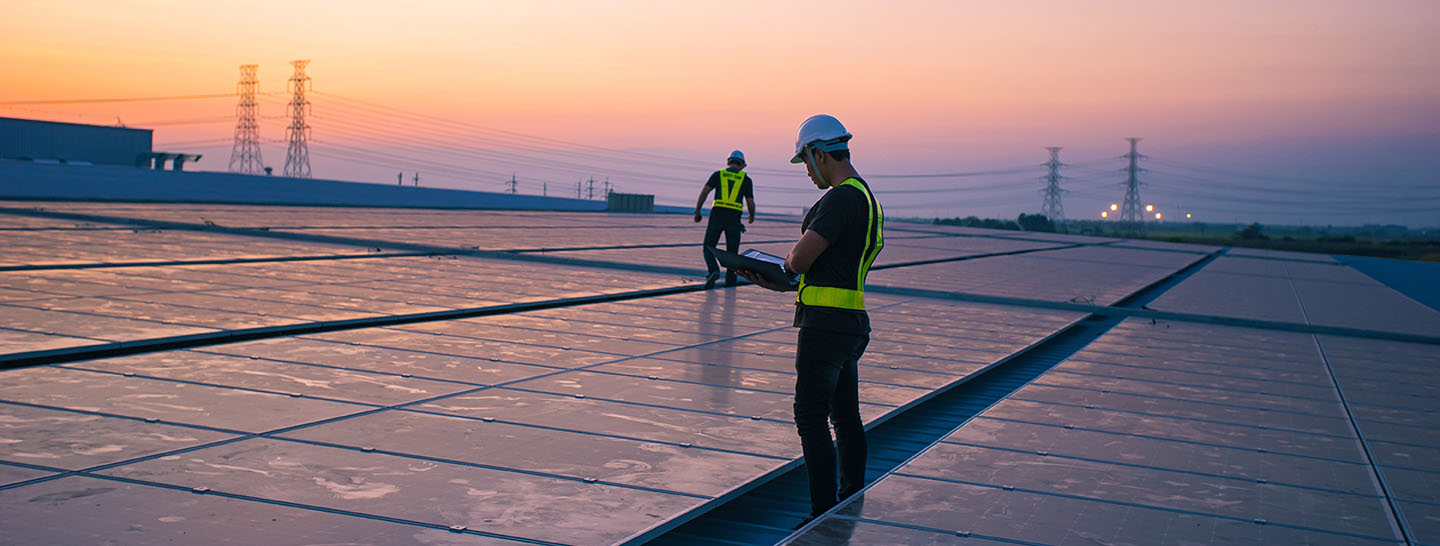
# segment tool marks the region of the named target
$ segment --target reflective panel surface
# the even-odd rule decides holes
[[[0,204],[0,357],[53,349],[94,349],[55,363],[0,372],[0,542],[153,544],[171,542],[257,544],[618,544],[706,511],[802,457],[792,414],[795,367],[794,295],[749,286],[701,290],[703,228],[684,215],[68,202]],[[1401,542],[1389,505],[1418,543],[1436,543],[1437,394],[1436,345],[1131,318],[1065,351],[1054,368],[1010,392],[961,427],[938,423],[920,454],[790,542],[796,544],[1380,544]],[[1231,249],[1170,287],[1156,283],[1219,249],[1169,243],[896,222],[887,223],[887,245],[869,279],[870,344],[859,364],[862,417],[873,426],[1056,335],[1038,354],[1069,344],[1059,333],[1087,316],[1045,308],[1050,301],[1108,305],[1158,285],[1151,309],[1429,335],[1440,335],[1440,315],[1327,256]],[[749,226],[742,245],[784,256],[800,234],[798,217],[766,217]],[[34,216],[35,208],[93,216],[87,222]],[[1005,305],[963,302],[967,295],[1000,296]]]

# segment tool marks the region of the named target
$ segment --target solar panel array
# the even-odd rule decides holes
[[[1324,256],[1243,251],[1222,256],[1149,304],[1150,308],[1228,317],[1350,327],[1363,331],[1343,337],[1132,318],[1124,322],[873,484],[863,495],[793,539],[790,544],[883,543],[926,544],[995,543],[1028,544],[1440,544],[1440,436],[1437,335],[1440,331],[1440,314]],[[1363,329],[1429,335],[1429,343],[1406,343],[1365,338]]]
[[[793,466],[801,454],[790,416],[795,335],[788,296],[745,287],[700,291],[699,228],[686,216],[106,203],[0,203],[0,361],[50,363],[0,370],[0,542],[507,544],[606,544],[644,541]],[[1365,339],[1366,328],[1436,337],[1439,314],[1327,258],[1233,252],[1214,259],[1149,305],[1162,311],[1349,327],[1354,335],[1323,335],[1131,318],[873,484],[864,494],[796,534],[795,543],[940,543],[988,540],[1028,543],[1359,543],[1439,540],[1435,483],[1435,345]],[[861,369],[862,416],[875,426],[1036,346],[1086,317],[1212,256],[1215,248],[893,223],[868,296],[875,332]],[[782,254],[800,233],[794,218],[749,225],[745,244]],[[1278,283],[1293,287],[1289,307],[1214,294],[1238,290],[1271,296]]]

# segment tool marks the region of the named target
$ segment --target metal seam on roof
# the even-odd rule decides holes
[[[1077,404],[1040,400],[1021,397],[1012,397],[1011,400],[1026,402],[1044,405],[1086,409],[1103,412],[1110,412],[1144,416],[1162,419],[1170,419],[1182,421],[1197,422],[1263,430],[1275,431],[1307,436],[1349,439],[1350,436],[1269,426],[1202,418],[1170,415],[1134,410],[1112,408],[1088,407],[1084,404]]]
[[[920,475],[896,471],[893,475],[914,479],[948,483],[990,489],[994,489],[1076,500],[1196,516],[1242,522],[1253,523],[1255,518],[1250,518],[1193,510],[1151,505],[1126,501],[1121,501],[1081,495],[1016,487],[1009,485],[1000,485]],[[1294,524],[1269,521],[1269,525],[1323,534],[1350,537],[1388,543],[1394,543],[1393,538],[1382,537]]]
[[[698,284],[671,288],[651,289],[621,293],[502,305],[446,311],[316,322],[306,324],[227,330],[185,336],[112,343],[98,347],[90,346],[16,353],[0,355],[0,369],[130,354],[159,350],[194,347],[266,338],[417,322],[474,317],[592,303],[598,303],[702,290]]]
[[[741,387],[716,383],[709,383],[702,381],[686,380],[631,373],[617,372],[605,370],[585,370],[589,373],[593,373],[614,376],[686,384],[732,390],[738,390],[771,394],[791,395],[791,392],[749,387]],[[863,380],[859,382],[863,384],[886,386],[907,389],[919,390],[928,392],[930,389],[926,387]],[[766,370],[753,370],[786,375],[796,375],[791,373]],[[890,407],[894,405],[873,403],[873,405]],[[728,366],[716,365],[717,367],[728,368]]]
[[[657,243],[655,244],[618,245],[579,247],[555,247],[506,249],[502,251],[519,254],[554,252],[571,252],[605,250],[647,249],[656,248],[679,248],[692,247],[698,249],[702,247],[703,243]],[[750,245],[765,244],[792,243],[797,239],[782,239],[778,240],[768,240],[746,241]]]
[[[1311,335],[1314,345],[1334,386],[1336,396],[1347,417],[1354,436],[1368,465],[1372,478],[1383,493],[1388,512],[1389,522],[1405,539],[1407,543],[1414,544],[1418,542],[1403,511],[1396,505],[1393,490],[1384,474],[1377,466],[1371,449],[1352,412],[1346,399],[1344,389],[1336,377],[1328,356],[1318,335]],[[1305,312],[1303,302],[1301,302],[1301,311]],[[1296,293],[1297,301],[1301,300]]]
[[[34,265],[0,266],[0,272],[14,271],[64,270],[114,268],[206,265],[217,265],[319,261],[431,256],[436,254],[428,252],[394,252],[390,253],[318,255],[304,256],[281,256],[261,258],[241,258],[219,259],[152,261],[144,262],[104,262],[69,264],[44,264]]]
[[[1002,417],[979,415],[975,419],[993,420],[1053,428],[1064,428],[1120,436],[1140,438],[1157,441],[1193,445],[1238,451],[1255,452],[1253,447],[1244,447],[1193,440],[1166,437],[1144,434],[1073,425],[1066,425]],[[1271,450],[1265,450],[1266,454],[1315,460],[1361,466],[1367,465],[1360,461],[1340,459],[1331,457],[1311,455],[1302,453]]]
[[[615,439],[667,445],[702,450],[764,458],[780,461],[791,461],[791,458],[737,450],[700,445],[688,442],[675,442],[584,430],[482,417],[476,417],[442,412],[435,410],[424,410],[412,408],[398,408],[394,411],[399,411],[464,420],[491,423],[498,423],[542,430],[548,430]],[[736,420],[752,420],[746,416],[724,414],[717,417],[732,418]],[[684,411],[679,408],[668,408],[680,411]]]
[[[840,514],[836,514],[830,517],[849,521],[928,532],[943,535],[963,537],[1023,546],[1054,546],[1048,544],[974,533],[966,530],[951,530],[866,518]]]
[[[321,506],[207,489],[205,494],[246,501],[315,511],[394,523],[411,526],[451,531],[451,526],[367,513]],[[187,487],[118,476],[77,472],[75,475],[98,479],[180,491],[192,491]],[[563,543],[558,543],[496,533],[466,529],[456,531],[456,532],[542,546],[570,546]]]
[[[1144,393],[1139,393],[1110,389],[1103,389],[1071,385],[1060,385],[1045,383],[1036,383],[1033,385],[1049,388],[1073,390],[1125,396],[1191,403],[1211,406],[1262,411],[1280,414],[1286,414],[1324,419],[1344,420],[1344,417],[1297,411],[1229,403]]]
[[[253,359],[294,365],[392,377],[414,378],[422,380],[474,386],[488,386],[488,384],[437,377],[418,376],[404,372],[385,372],[360,368],[266,357],[255,358],[249,357]],[[220,356],[241,358],[241,355],[195,348],[182,350],[185,351]],[[506,363],[527,366],[543,367],[540,365],[511,362]],[[469,360],[479,360],[478,358],[453,355],[454,357]],[[389,348],[396,351],[412,351],[407,349]],[[558,369],[557,367],[543,366],[544,369]]]
[[[1214,377],[1281,384],[1315,388],[1327,388],[1329,387],[1311,382],[1269,378],[1263,379],[1250,378],[1229,374],[1170,368],[1165,370],[1176,373]],[[1132,364],[1095,360],[1096,356],[1082,355],[1072,360],[1090,364],[1139,369],[1152,370],[1157,368]],[[1283,369],[1259,368],[1204,360],[1182,359],[1175,359],[1181,363],[1192,363],[1221,368],[1256,369],[1285,372]],[[1105,351],[1091,350],[1090,353],[1119,354],[1124,354]],[[1270,394],[1260,390],[1259,394]]]
[[[1184,383],[1147,378],[1137,378],[1118,375],[1057,369],[1051,373],[1101,378],[1122,379],[1130,381],[1149,383],[1160,385],[1181,386],[1197,390],[1216,391],[1243,394],[1263,394],[1267,396],[1309,401],[1324,402],[1329,400],[1321,398],[1314,398],[1288,394],[1241,389]],[[1072,358],[1070,361],[1101,364],[1103,363],[1081,360]],[[1154,367],[1132,366],[1138,368],[1154,370],[1159,369]],[[1222,374],[1206,374],[1218,377],[1232,377]]]
[[[587,399],[643,407],[649,407],[674,410],[707,415],[726,417],[746,417],[741,415],[714,411],[683,408],[650,403],[630,401],[612,398],[596,397],[580,394],[579,396]],[[576,396],[535,389],[529,389],[510,386],[495,387],[495,388],[535,394]],[[773,423],[790,424],[791,421],[769,418],[760,418],[748,417],[753,420],[760,420]]]
[[[898,287],[866,285],[867,292],[1001,305],[1080,312],[1108,316],[1120,316],[1251,328],[1394,341],[1440,345],[1440,336],[1434,336],[1344,327],[1326,326],[1279,321],[1237,318],[1213,315],[1159,311],[1148,309],[1128,309],[1118,307],[966,293],[936,291]]]
[[[220,389],[282,396],[303,397],[314,400],[366,407],[383,407],[382,405],[341,399],[302,394],[289,391],[281,391],[205,382],[201,381],[172,378],[127,372],[118,372],[84,367],[73,363],[68,363],[63,365],[58,365],[57,369],[65,369],[98,374],[170,383],[208,387]]]
[[[384,248],[392,248],[440,254],[470,255],[501,259],[513,259],[570,265],[616,268],[628,270],[687,275],[695,275],[699,270],[675,267],[522,254],[504,250],[485,250],[432,246],[375,239],[353,238],[289,233],[282,231],[261,231],[245,228],[229,228],[221,226],[188,224],[180,222],[152,220],[141,220],[116,217],[47,211],[25,210],[0,207],[0,213],[89,221],[125,223],[156,226],[169,229],[226,233],[236,235]],[[1118,240],[1091,243],[1055,242],[1066,247],[1099,246],[1112,244]],[[952,257],[941,261],[958,261],[987,256]],[[1044,249],[1030,249],[1025,251],[995,253],[1002,255],[1039,251]],[[875,268],[898,267],[897,263]],[[1027,242],[1037,242],[1033,239],[1018,238]]]
[[[462,460],[366,447],[359,447],[342,444],[282,436],[265,436],[271,440],[353,451],[358,451],[418,460],[463,466],[565,481],[600,484],[613,487],[707,500],[715,498],[711,496],[596,479],[592,477],[563,474],[466,461]]]
[[[1142,464],[1062,454],[1051,452],[1044,452],[1041,456],[1098,463],[1126,467],[1193,475],[1239,482],[1255,483],[1256,479],[1252,477],[1236,476]],[[1268,480],[1262,479],[1263,483],[1275,486],[1375,499],[1381,499],[1382,495],[1359,493],[1337,489],[1309,486],[1301,484]],[[942,440],[940,444],[957,446],[970,447],[1021,454],[1037,454],[1030,450],[1010,448],[949,440]]]

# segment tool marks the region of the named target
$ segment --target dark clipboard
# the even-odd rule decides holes
[[[782,286],[793,286],[798,284],[798,275],[793,277],[784,273],[782,265],[785,259],[752,249],[739,254],[716,248],[707,248],[720,264],[728,269],[743,269],[756,272],[772,283]]]

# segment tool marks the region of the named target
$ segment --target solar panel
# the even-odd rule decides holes
[[[1155,309],[1234,317],[1433,335],[1440,331],[1440,312],[1413,300],[1353,269],[1334,262],[1257,259],[1250,257],[1221,257],[1210,266],[1186,280],[1149,306]]]
[[[957,430],[870,488],[862,498],[796,539],[793,544],[814,544],[854,528],[884,536],[877,526],[906,526],[925,530],[916,543],[961,535],[1027,543],[1056,544],[1077,540],[1130,541],[1159,544],[1239,542],[1356,544],[1399,541],[1387,504],[1315,344],[1314,336],[1187,324],[1157,324],[1131,319]],[[1089,363],[1110,361],[1109,347],[1124,347],[1134,360],[1124,365],[1095,366]],[[1192,381],[1196,373],[1213,373],[1225,381],[1206,384]],[[1275,392],[1275,386],[1304,385],[1306,391]],[[1237,381],[1225,372],[1242,369],[1250,379]]]
[[[0,270],[0,358],[60,349],[55,363],[0,372],[0,525],[14,535],[74,543],[121,535],[146,544],[201,536],[241,542],[525,543],[592,544],[646,540],[794,467],[800,455],[791,416],[794,363],[793,296],[748,287],[698,291],[700,228],[686,216],[106,203],[0,203],[0,238],[23,243],[0,249],[0,266],[51,263],[52,268]],[[1418,537],[1434,537],[1434,441],[1434,345],[1133,318],[1123,322],[880,480],[858,500],[791,539],[795,543],[946,543],[979,539],[1048,544],[1081,540],[1147,543],[1364,543],[1396,541],[1389,505]],[[886,252],[871,278],[872,341],[860,366],[862,417],[877,427],[999,367],[1086,319],[1084,312],[1047,310],[1048,302],[1115,303],[1176,273],[1214,249],[1088,237],[893,223]],[[1201,267],[1149,306],[1159,309],[1434,334],[1424,307],[1324,256],[1232,252]],[[756,222],[745,238],[782,254],[799,233],[794,218]],[[1265,298],[1283,285],[1291,299],[1251,301],[1214,295],[1223,289]],[[135,232],[126,219],[174,223],[162,233]],[[1004,304],[963,303],[945,294],[1007,297]],[[15,209],[37,206],[74,215],[46,218]],[[635,271],[635,262],[671,265],[669,272]]]

